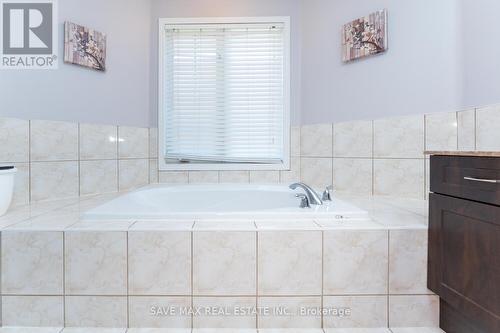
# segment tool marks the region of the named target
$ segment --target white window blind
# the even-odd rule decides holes
[[[284,103],[284,28],[282,24],[213,24],[205,25],[187,24],[185,25],[166,25],[164,37],[164,94],[165,158],[186,161],[233,162],[242,163],[263,163],[270,164],[282,162],[285,156],[284,147],[285,108]]]

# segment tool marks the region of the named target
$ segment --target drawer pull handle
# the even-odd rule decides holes
[[[475,181],[475,182],[492,183],[500,183],[500,180],[490,179],[485,179],[469,177],[464,177],[464,180]]]

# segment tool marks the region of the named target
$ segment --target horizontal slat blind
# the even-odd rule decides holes
[[[284,160],[284,43],[283,35],[284,29],[282,25],[243,24],[166,26],[164,61],[165,156],[168,159],[250,163],[278,163]]]

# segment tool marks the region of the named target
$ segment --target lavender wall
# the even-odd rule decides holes
[[[306,124],[362,119],[371,119],[390,116],[454,110],[461,104],[462,83],[459,35],[459,2],[455,0],[359,0],[355,1],[335,0],[303,0],[302,15],[302,122]],[[341,62],[340,43],[340,33],[342,24],[371,12],[383,8],[388,8],[389,18],[389,51],[385,54],[347,64]]]
[[[149,126],[149,66],[150,42],[148,38],[150,31],[150,0],[64,0],[59,2],[60,37],[59,43],[60,55],[58,70],[50,71],[0,71],[0,117],[12,117],[30,119],[61,120],[141,126]],[[103,73],[72,65],[63,64],[63,23],[67,20],[86,25],[106,33],[108,37],[107,72]]]
[[[290,16],[291,20],[291,90],[292,99],[291,104],[292,124],[300,124],[301,76],[301,47],[300,43],[301,27],[301,0],[152,0],[152,27],[153,31],[151,41],[152,45],[151,64],[151,110],[150,115],[152,120],[156,125],[157,109],[157,68],[158,64],[157,37],[158,18],[181,17],[211,17],[256,16]]]
[[[461,0],[462,6],[462,13],[460,29],[463,42],[461,52],[463,59],[463,81],[464,83],[462,93],[463,99],[461,105],[471,107],[491,104],[500,102],[500,46],[499,42],[500,26],[498,23],[498,15],[500,12],[500,2],[497,0]]]

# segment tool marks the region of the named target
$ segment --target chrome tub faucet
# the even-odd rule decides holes
[[[306,198],[307,198],[307,202],[312,205],[322,205],[323,203],[319,195],[309,186],[303,183],[294,183],[289,186],[290,189],[294,190],[298,188],[300,188],[304,190]],[[301,206],[303,205],[302,203]]]

